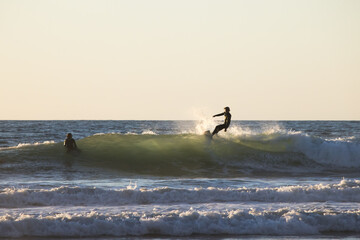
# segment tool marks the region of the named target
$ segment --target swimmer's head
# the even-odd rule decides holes
[[[72,134],[70,133],[68,133],[67,136],[67,138],[72,138]]]
[[[226,112],[229,112],[230,110],[230,108],[228,107],[226,107],[224,108]]]

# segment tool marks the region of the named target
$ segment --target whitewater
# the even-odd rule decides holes
[[[54,238],[58,239],[81,238],[87,239],[170,238],[219,238],[223,239],[250,238],[294,238],[313,239],[336,238],[360,238],[360,121],[233,121],[230,128],[211,139],[201,135],[204,131],[213,129],[218,122],[208,119],[198,121],[0,121],[0,238]],[[81,152],[65,153],[63,141],[68,132],[72,133]]]

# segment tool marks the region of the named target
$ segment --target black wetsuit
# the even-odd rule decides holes
[[[230,113],[225,111],[225,112],[215,115],[214,116],[214,117],[224,115],[225,117],[225,119],[224,124],[218,125],[217,125],[212,134],[213,135],[217,134],[217,133],[223,129],[225,129],[226,132],[226,130],[229,126],[231,121],[231,115]]]
[[[77,146],[75,140],[72,138],[69,138],[65,139],[64,143],[64,147],[66,147],[68,152],[77,149]]]

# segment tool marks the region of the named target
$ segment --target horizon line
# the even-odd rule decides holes
[[[175,119],[177,120],[171,119],[166,119],[168,120],[160,119],[0,119],[0,121],[201,121],[201,119]],[[353,119],[301,119],[290,119],[292,120],[286,119],[278,119],[274,120],[270,119],[234,119],[231,121],[360,121],[360,119],[357,120]],[[216,120],[220,121],[220,118]]]

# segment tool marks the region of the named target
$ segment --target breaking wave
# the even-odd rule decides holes
[[[4,148],[0,150],[0,168],[14,167],[16,163],[20,164],[30,161],[27,167],[42,166],[42,164],[61,163],[65,161],[72,161],[81,166],[103,168],[141,174],[176,176],[182,175],[195,176],[207,175],[222,176],[228,176],[241,173],[252,173],[257,171],[282,172],[306,172],[326,169],[332,171],[350,170],[360,168],[360,147],[359,143],[341,140],[327,140],[317,137],[313,137],[297,132],[279,132],[251,134],[219,136],[210,139],[202,135],[190,134],[164,135],[144,134],[140,135],[126,134],[98,134],[81,139],[77,141],[81,152],[72,154],[66,154],[61,143],[48,142],[32,144],[22,144],[16,147]]]
[[[286,202],[325,202],[329,201],[336,202],[347,202],[360,203],[360,180],[347,180],[343,179],[339,184],[322,184],[303,186],[287,186],[268,188],[249,188],[245,187],[237,188],[217,188],[213,187],[205,188],[183,189],[166,187],[147,189],[146,188],[136,189],[127,188],[121,189],[106,189],[91,187],[74,187],[64,186],[48,189],[10,188],[0,189],[0,208],[20,208],[38,206],[115,206],[145,204],[188,204],[233,202],[265,202],[269,203]]]
[[[38,213],[8,213],[0,216],[0,237],[88,237],[121,236],[142,236],[146,235],[165,236],[189,236],[197,234],[209,236],[210,235],[276,235],[311,235],[331,233],[360,233],[360,213],[359,209],[349,210],[328,210],[320,208],[306,209],[285,207],[277,209],[256,209],[204,210],[190,208],[186,209],[166,210],[159,211],[155,209],[151,211],[137,210],[127,210],[116,212],[104,212],[99,209],[67,213],[63,210],[45,211]]]

